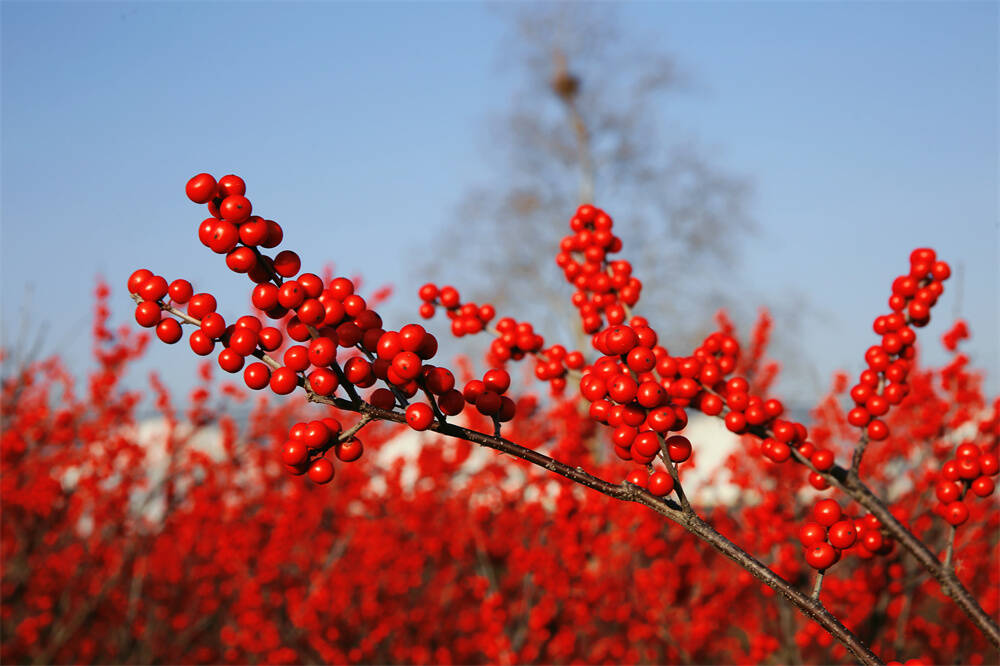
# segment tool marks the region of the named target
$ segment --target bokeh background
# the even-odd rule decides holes
[[[998,368],[997,8],[994,3],[849,4],[729,3],[650,3],[619,5],[495,5],[464,3],[4,3],[2,43],[2,313],[4,346],[86,357],[91,288],[98,273],[115,286],[114,315],[125,320],[133,307],[123,290],[126,276],[141,265],[219,294],[224,313],[242,309],[247,301],[243,279],[227,272],[195,239],[203,211],[184,199],[183,184],[195,172],[238,173],[246,179],[256,211],[280,221],[307,270],[332,262],[339,271],[398,288],[388,308],[399,325],[416,313],[415,287],[427,279],[451,282],[481,300],[500,293],[501,314],[538,316],[534,285],[569,295],[549,257],[579,197],[580,163],[558,143],[573,136],[565,105],[550,85],[562,64],[579,85],[577,108],[595,139],[595,200],[616,218],[628,242],[624,255],[644,268],[646,315],[674,333],[678,348],[702,328],[716,305],[729,303],[738,322],[751,321],[760,305],[773,309],[777,344],[789,361],[781,388],[808,403],[825,390],[834,369],[860,370],[863,352],[875,340],[869,322],[884,310],[892,277],[906,269],[909,249],[929,244],[956,269],[930,330],[934,338],[958,315],[968,320],[974,337],[965,349],[980,366]],[[157,366],[175,387],[194,382],[196,358],[184,351],[157,345],[137,374]]]

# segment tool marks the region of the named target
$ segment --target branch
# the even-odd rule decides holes
[[[615,499],[641,504],[677,523],[725,556],[738,564],[800,609],[802,613],[819,624],[851,652],[859,662],[867,665],[882,664],[881,660],[865,646],[859,638],[839,622],[820,602],[805,595],[748,553],[733,543],[694,513],[686,511],[672,500],[659,498],[630,483],[615,484],[520,445],[508,440],[458,426],[454,424],[434,421],[429,430],[491,448],[528,462]],[[330,405],[346,411],[358,412],[383,420],[405,423],[405,414],[381,409],[367,403],[355,404],[341,398],[312,395],[311,401]]]
[[[1000,628],[981,607],[976,599],[964,586],[953,571],[943,564],[933,552],[919,539],[896,519],[888,509],[885,503],[870,490],[858,477],[839,466],[835,466],[826,472],[819,472],[827,481],[849,496],[874,515],[896,541],[900,543],[939,583],[945,595],[951,597],[976,626],[995,646],[1000,647]],[[800,462],[817,471],[798,451],[793,449],[793,454]]]

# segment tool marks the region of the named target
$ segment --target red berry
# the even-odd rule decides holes
[[[615,355],[626,354],[638,345],[638,338],[632,328],[625,326],[616,326],[608,330],[604,341],[607,349],[610,354]]]
[[[150,270],[142,268],[135,271],[131,274],[127,282],[128,291],[131,293],[138,293],[143,284],[154,275]]]
[[[863,530],[860,536],[860,540],[863,547],[872,552],[876,552],[882,549],[885,544],[885,540],[880,531],[869,528]]]
[[[248,273],[257,263],[257,256],[254,251],[247,247],[236,247],[227,254],[226,261],[227,267],[231,270],[238,273]]]
[[[230,337],[228,347],[240,355],[245,357],[250,355],[257,350],[258,337],[258,333],[251,328],[245,327],[238,327]]]
[[[225,334],[227,326],[223,317],[219,314],[215,312],[211,312],[201,317],[201,330],[207,335],[214,340],[221,338]]]
[[[682,435],[674,435],[666,439],[666,444],[670,460],[676,463],[681,463],[688,460],[692,452],[692,446],[688,438]]]
[[[815,468],[820,471],[827,471],[834,466],[835,461],[833,452],[827,449],[818,449],[811,455],[810,460]]]
[[[146,280],[141,286],[138,293],[144,300],[151,301],[156,301],[162,299],[167,295],[169,288],[168,284],[162,276],[154,275]]]
[[[995,482],[989,476],[981,476],[973,481],[970,487],[973,493],[980,497],[986,497],[992,494],[995,489]]]
[[[339,385],[339,381],[336,375],[332,371],[325,368],[318,368],[308,375],[308,379],[309,385],[314,393],[323,396],[327,396],[333,393]]]
[[[262,244],[267,237],[268,231],[267,223],[261,218],[256,216],[252,216],[247,221],[240,225],[239,230],[239,237],[241,242],[247,246],[256,246]]]
[[[305,346],[299,345],[293,345],[286,350],[283,356],[283,361],[285,366],[295,372],[300,372],[304,371],[309,367],[310,363],[308,355],[308,350]]]
[[[189,338],[189,343],[192,350],[197,354],[203,356],[209,355],[214,350],[215,342],[205,333],[199,329],[192,332]]]
[[[162,318],[162,311],[159,305],[152,301],[144,301],[136,307],[135,314],[136,322],[142,327],[150,328],[158,325]]]
[[[308,298],[297,308],[296,313],[300,320],[307,325],[318,326],[324,321],[326,314],[324,306],[317,298]]]
[[[201,319],[208,314],[216,311],[217,306],[216,299],[211,294],[205,293],[199,293],[192,296],[188,303],[187,312],[190,316],[196,319]]]
[[[811,472],[808,476],[808,481],[811,486],[817,490],[825,490],[830,487],[828,481],[820,474],[815,472]]]
[[[978,456],[965,456],[956,458],[954,461],[960,478],[971,481],[981,475],[981,470]]]
[[[806,549],[805,558],[808,564],[812,567],[818,570],[824,570],[831,566],[835,563],[837,556],[836,552],[830,544],[826,543],[818,543],[811,546]]]
[[[246,367],[244,371],[244,380],[248,387],[255,390],[261,390],[269,384],[270,376],[270,370],[268,366],[261,362],[255,362]],[[291,463],[286,460],[286,464],[298,464],[296,463]]]
[[[177,320],[170,318],[166,318],[159,322],[156,328],[156,334],[160,340],[168,344],[173,344],[180,340],[182,333],[181,327]]]
[[[225,197],[219,206],[219,211],[222,217],[222,219],[233,224],[239,224],[249,219],[252,212],[252,206],[250,201],[245,197],[240,194],[232,194]]]
[[[871,416],[865,408],[859,406],[852,409],[848,412],[847,420],[850,425],[857,427],[864,427],[870,422]]]
[[[309,479],[315,483],[323,485],[330,482],[333,478],[335,473],[332,463],[324,458],[321,458],[313,463],[310,467],[308,473]]]
[[[223,197],[234,195],[244,195],[246,192],[246,186],[245,182],[241,177],[231,174],[219,178],[218,187],[219,195]]]
[[[273,264],[274,269],[277,274],[285,278],[290,278],[295,276],[299,271],[301,267],[301,260],[295,252],[288,250],[281,251],[274,257]]]
[[[305,463],[308,459],[308,451],[307,447],[302,441],[291,439],[285,443],[282,452],[282,461],[287,465],[295,466]]]
[[[258,333],[258,344],[266,351],[275,351],[282,345],[283,337],[280,331],[274,327],[262,327]]]
[[[169,296],[174,303],[181,304],[187,303],[193,295],[193,289],[191,283],[183,279],[178,279],[170,283],[168,290]]]
[[[355,461],[361,457],[363,453],[363,445],[360,439],[353,437],[347,441],[337,443],[334,450],[337,458],[344,462],[351,462]]]
[[[214,252],[218,254],[227,254],[235,248],[239,240],[238,229],[234,223],[224,220],[217,220],[212,227],[207,246]]]
[[[286,395],[292,392],[298,384],[298,376],[294,371],[286,367],[278,367],[272,374],[269,383],[271,389],[278,395]]]
[[[424,403],[413,403],[408,406],[406,410],[406,422],[412,429],[420,431],[427,430],[433,421],[433,412],[430,406]]]
[[[272,220],[264,220],[265,224],[267,227],[267,233],[266,238],[259,243],[261,247],[270,248],[275,247],[281,243],[283,239],[283,231],[280,225]]]
[[[456,389],[452,389],[442,394],[438,401],[438,405],[440,409],[445,415],[452,416],[461,413],[465,406],[465,400],[461,392]],[[501,409],[504,409],[504,404],[501,400]]]
[[[881,441],[887,438],[889,434],[888,426],[882,421],[878,419],[874,419],[868,424],[868,428],[867,430],[869,438],[874,441]]]
[[[651,431],[646,431],[641,433],[635,434],[635,429],[630,426],[624,424],[615,430],[615,436],[613,440],[616,445],[624,447],[631,445],[632,451],[650,459],[660,452],[660,440],[657,434]]]
[[[186,184],[185,191],[189,199],[195,203],[201,204],[205,204],[212,200],[216,195],[217,191],[217,184],[215,178],[207,173],[201,173],[191,178]]]
[[[800,527],[799,532],[799,537],[800,541],[805,548],[822,542],[826,540],[827,531],[824,526],[814,522],[807,522]]]
[[[483,382],[486,388],[500,394],[505,393],[509,387],[511,382],[510,376],[505,370],[499,369],[491,369],[484,374],[483,378]]]
[[[300,306],[303,302],[305,298],[305,294],[296,281],[292,280],[286,282],[279,288],[278,295],[278,301],[281,306],[290,309],[294,309]]]
[[[476,397],[475,405],[478,411],[484,415],[489,416],[494,416],[499,413],[501,405],[501,398],[496,392],[489,390],[485,390]]]
[[[831,499],[824,499],[815,504],[813,510],[813,518],[820,524],[828,527],[840,520],[842,514],[841,509],[838,503]]]
[[[636,469],[629,474],[626,478],[626,482],[633,484],[641,488],[645,488],[645,485],[648,480],[646,473],[640,469]]]
[[[395,356],[392,361],[392,368],[401,377],[406,380],[411,380],[416,378],[420,372],[421,364],[420,358],[412,352],[403,351]]]
[[[956,501],[946,504],[944,516],[947,522],[953,526],[959,526],[968,520],[969,515],[969,511],[965,504],[960,501]]]
[[[666,471],[658,470],[649,476],[647,483],[647,488],[652,495],[660,497],[665,496],[671,493],[674,487],[674,480]]]
[[[238,372],[244,365],[244,357],[230,349],[226,348],[219,353],[218,362],[221,368],[226,371],[232,373]]]
[[[842,520],[833,524],[828,531],[828,539],[830,544],[836,548],[841,549],[845,549],[851,547],[855,542],[857,538],[857,532],[852,521]]]
[[[941,480],[935,486],[935,495],[940,502],[947,504],[955,501],[959,499],[961,494],[961,489],[959,485],[953,481]]]
[[[369,397],[369,402],[374,406],[386,410],[392,410],[396,404],[396,400],[393,394],[389,389],[383,388],[377,388]]]

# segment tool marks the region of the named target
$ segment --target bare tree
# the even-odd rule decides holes
[[[471,299],[489,292],[500,313],[531,318],[549,334],[580,343],[579,333],[558,328],[560,322],[575,321],[575,315],[568,317],[570,290],[552,258],[576,206],[589,201],[607,210],[616,219],[636,275],[644,281],[642,314],[671,332],[670,345],[684,346],[709,325],[705,302],[714,309],[725,303],[718,286],[732,276],[739,240],[755,226],[746,208],[750,189],[746,181],[716,166],[692,140],[668,142],[658,135],[658,115],[671,96],[685,90],[686,80],[670,56],[650,49],[619,27],[614,5],[555,3],[518,8],[508,13],[512,35],[504,41],[503,60],[523,74],[523,82],[500,117],[492,121],[489,156],[496,173],[489,184],[467,193],[452,231],[454,242],[477,261],[476,277],[463,276],[461,283]],[[545,310],[525,311],[520,302],[545,302]]]

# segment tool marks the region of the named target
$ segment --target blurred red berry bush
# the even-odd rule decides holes
[[[265,255],[285,239],[281,225],[254,215],[241,178],[198,175],[187,184],[188,197],[210,208],[198,238],[254,283],[249,298],[255,310],[227,323],[214,296],[140,268],[127,280],[137,322],[171,345],[183,339],[182,322],[193,326],[187,342],[197,355],[220,354],[203,365],[199,385],[181,405],[154,373],[145,392],[122,384],[124,372],[145,353],[149,335],[109,323],[109,286],[96,288],[93,354],[97,369],[79,379],[57,357],[5,370],[2,391],[2,659],[9,663],[820,663],[891,660],[925,663],[996,663],[1000,582],[995,492],[1000,400],[983,395],[981,376],[957,348],[970,331],[961,321],[941,341],[953,356],[944,368],[919,365],[916,339],[950,272],[929,248],[912,252],[909,271],[892,282],[888,312],[873,321],[878,343],[864,353],[867,368],[853,384],[843,374],[809,415],[808,427],[767,394],[779,367],[767,357],[770,321],[765,313],[745,343],[725,315],[697,350],[671,353],[647,320],[632,313],[643,287],[627,261],[608,258],[623,249],[608,215],[589,205],[578,209],[555,258],[570,283],[590,349],[574,350],[546,342],[529,323],[502,316],[489,304],[464,303],[455,287],[426,284],[418,291],[425,319],[444,308],[454,335],[492,334],[485,374],[460,360],[455,371],[432,365],[438,339],[418,323],[387,330],[375,309],[386,293],[361,298],[355,281],[303,272],[294,251]],[[740,442],[720,460],[704,460],[685,429],[692,418],[718,419]],[[684,477],[696,465],[720,468],[708,482],[735,490],[708,503],[684,492]],[[539,397],[517,380],[522,358],[549,392]],[[243,379],[237,384],[215,378],[216,366]],[[151,402],[159,418],[141,419],[138,410]],[[265,389],[284,397],[273,400],[249,392]]]

